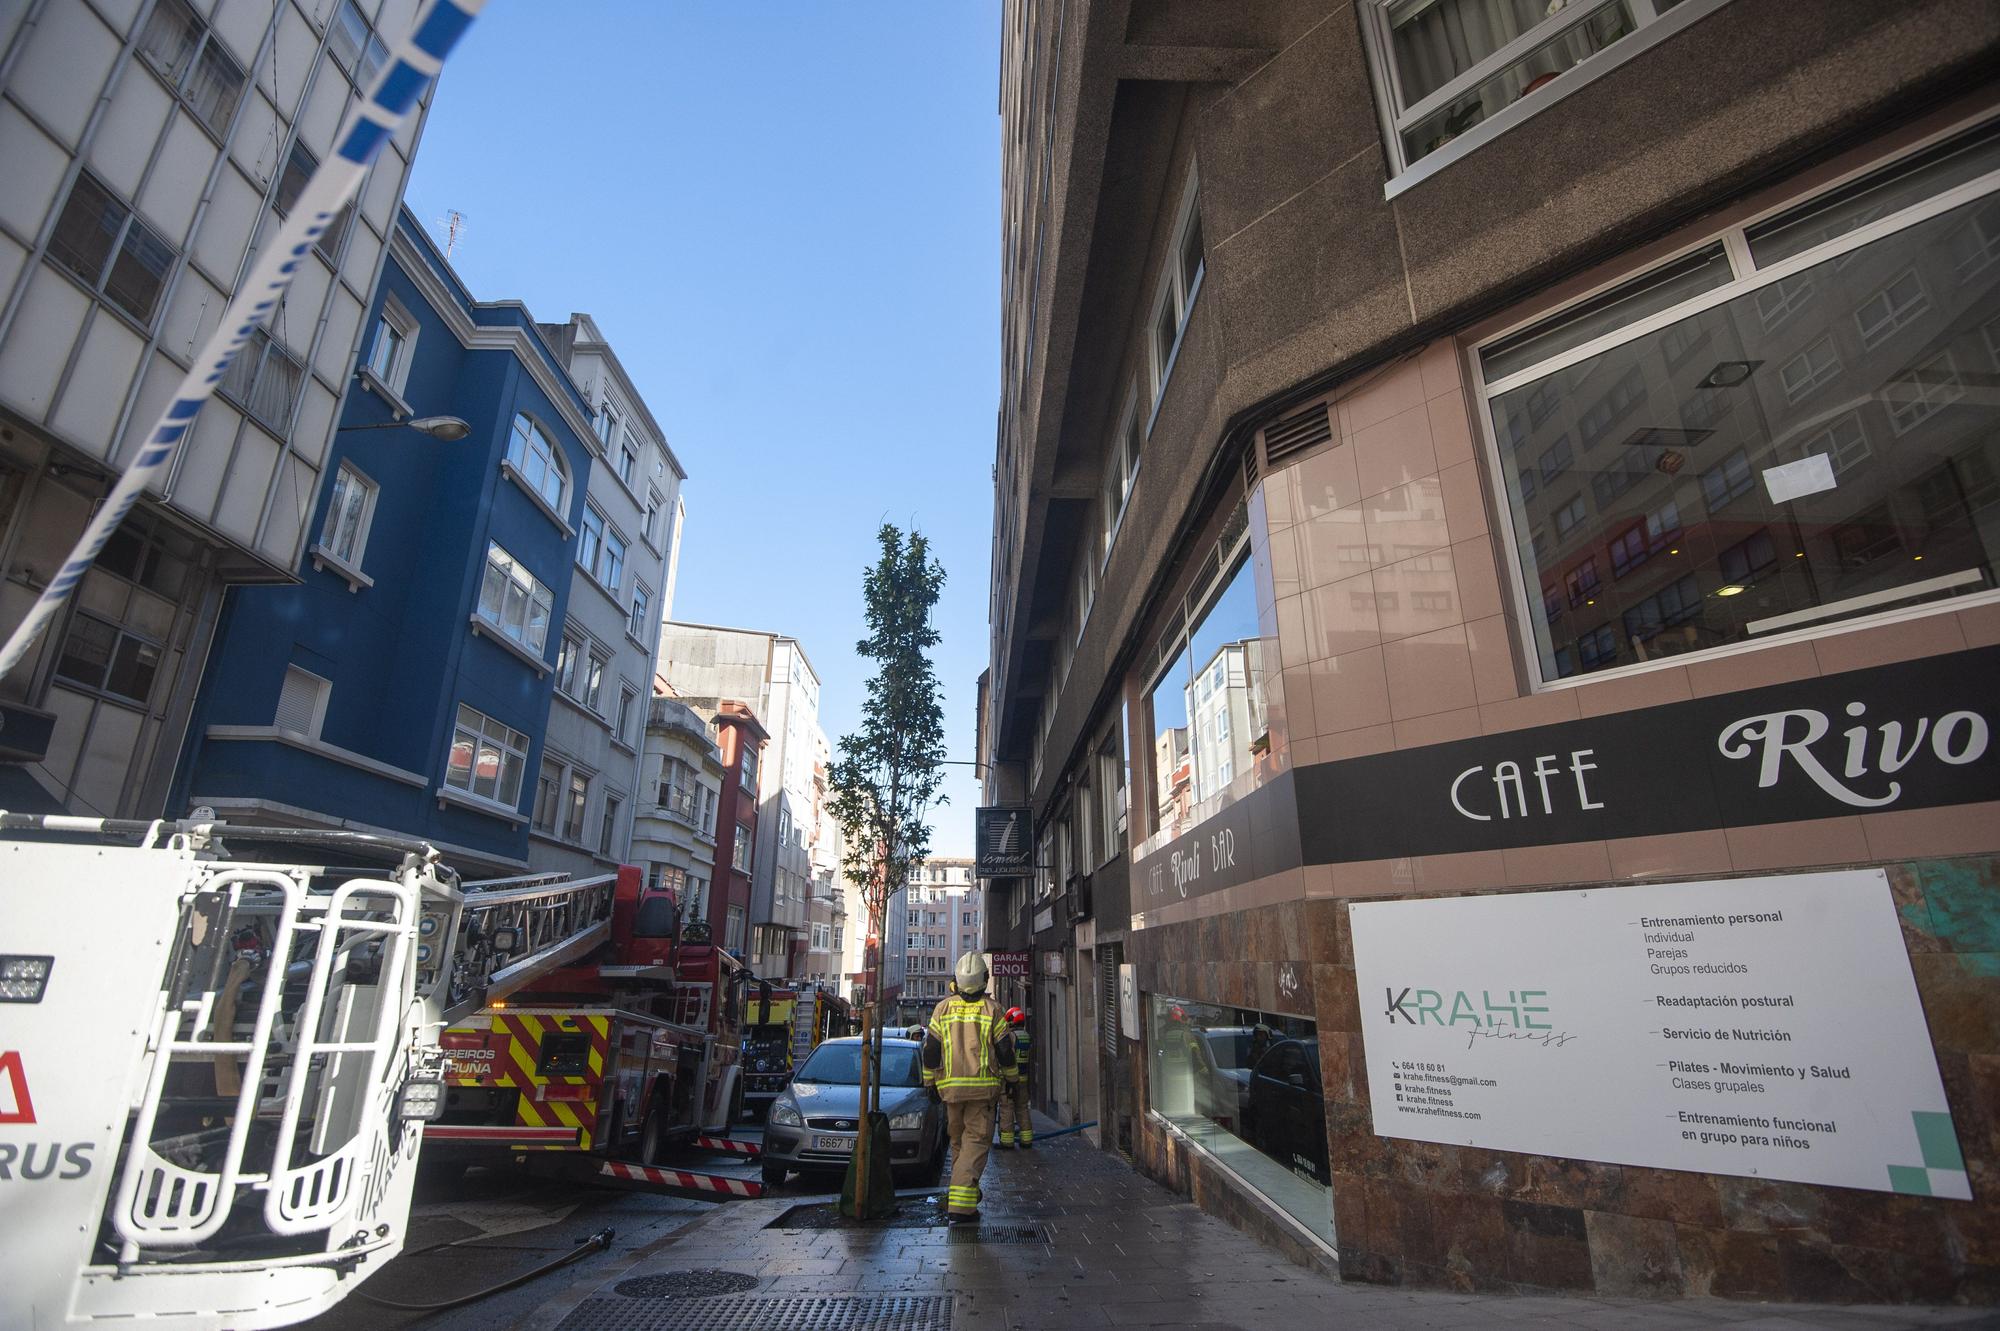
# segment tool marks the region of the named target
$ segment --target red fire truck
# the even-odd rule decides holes
[[[619,869],[608,941],[594,954],[548,972],[442,1032],[447,1089],[443,1117],[426,1128],[423,1160],[435,1169],[512,1156],[541,1169],[598,1172],[606,1160],[631,1160],[655,1166],[673,1146],[708,1133],[725,1134],[741,1111],[744,1087],[739,1074],[739,1035],[747,970],[707,938],[702,926],[679,927],[678,904],[668,891],[647,891],[636,867]]]

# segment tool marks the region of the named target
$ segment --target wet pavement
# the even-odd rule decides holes
[[[943,1331],[1068,1331],[1072,1328],[1141,1327],[1252,1331],[1321,1327],[1445,1328],[1526,1325],[1616,1328],[1720,1326],[1775,1329],[2000,1326],[2000,1315],[1989,1309],[1868,1308],[1746,1303],[1709,1299],[1657,1302],[1589,1297],[1476,1295],[1343,1284],[1298,1267],[1073,1135],[1043,1142],[1032,1152],[995,1152],[985,1176],[984,1223],[975,1231],[926,1222],[936,1194],[904,1193],[897,1224],[873,1228],[831,1227],[797,1194],[722,1204],[613,1269],[608,1262],[548,1298],[513,1325],[567,1331]],[[735,1273],[733,1283],[708,1273]]]

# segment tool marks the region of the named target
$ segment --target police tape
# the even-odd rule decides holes
[[[251,335],[271,318],[305,256],[342,207],[355,196],[366,172],[442,68],[443,62],[486,0],[431,0],[408,36],[396,43],[384,68],[337,138],[335,150],[312,174],[271,245],[261,255],[130,464],[117,481],[72,551],[0,651],[0,680],[17,667],[91,566],[149,482],[164,473],[195,418]]]

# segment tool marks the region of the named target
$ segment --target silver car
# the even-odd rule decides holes
[[[767,1187],[782,1183],[788,1173],[839,1172],[847,1168],[862,1119],[860,1100],[861,1038],[828,1039],[816,1047],[771,1104],[763,1143],[762,1174]],[[942,1176],[948,1143],[943,1106],[922,1087],[920,1041],[906,1038],[885,1038],[882,1042],[882,1111],[890,1117],[891,1164],[899,1184],[935,1185]]]

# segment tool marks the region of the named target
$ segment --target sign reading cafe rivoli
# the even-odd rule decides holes
[[[1301,822],[1304,862],[1321,863],[1528,846],[1792,821],[2000,799],[2000,750],[1993,732],[2000,723],[2000,648],[1985,648],[1628,712],[1300,768],[1297,775],[1301,808],[1329,811]]]
[[[1690,883],[1353,904],[1350,909],[1368,1085],[1378,1135],[1588,1160],[1963,1199],[1972,1196],[1885,874],[1872,869]]]

